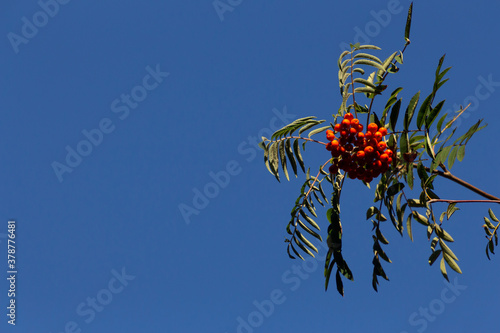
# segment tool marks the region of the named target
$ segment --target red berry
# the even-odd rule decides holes
[[[373,134],[377,132],[378,128],[378,126],[374,123],[370,123],[368,126],[368,131],[373,133]]]
[[[326,133],[326,137],[328,141],[331,141],[335,139],[335,136],[333,131],[331,130],[327,130]]]
[[[335,165],[331,165],[329,168],[329,172],[332,174],[336,174],[338,171],[338,167]]]
[[[353,113],[347,113],[344,115],[344,119],[351,120],[355,117],[351,114]]]
[[[335,132],[339,132],[341,129],[341,125],[340,124],[336,124],[335,126],[334,124],[334,128]]]
[[[364,151],[366,155],[369,155],[373,153],[374,151],[373,147],[369,146],[368,146],[364,148]]]
[[[350,126],[350,120],[348,119],[344,119],[341,124],[346,127],[346,128]]]
[[[384,151],[385,150],[387,146],[386,142],[382,141],[377,144],[377,148],[381,151]]]
[[[381,127],[379,130],[379,131],[383,136],[387,135],[388,132],[386,128],[385,127]]]

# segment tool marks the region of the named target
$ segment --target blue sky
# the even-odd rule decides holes
[[[336,62],[343,44],[356,40],[381,46],[381,58],[401,48],[408,1],[352,1],[345,5],[322,1],[264,1],[228,0],[214,1],[92,1],[46,0],[0,3],[0,30],[4,35],[0,50],[3,70],[0,79],[2,115],[0,235],[1,257],[6,258],[7,220],[17,220],[16,254],[18,270],[16,295],[17,313],[16,328],[6,322],[8,281],[0,282],[1,332],[197,332],[356,331],[391,332],[482,331],[497,329],[490,307],[497,302],[500,257],[487,261],[482,225],[488,206],[464,206],[445,227],[457,241],[453,246],[464,274],[449,273],[452,284],[445,284],[438,268],[426,264],[430,251],[424,228],[414,227],[414,243],[387,226],[384,230],[391,243],[385,248],[393,263],[383,265],[391,281],[382,281],[377,294],[371,288],[372,254],[371,227],[364,214],[372,202],[372,192],[354,181],[346,185],[341,204],[344,233],[344,256],[354,273],[355,282],[346,281],[344,299],[333,288],[325,293],[322,269],[325,251],[306,262],[288,260],[284,241],[289,213],[302,183],[301,178],[278,184],[264,166],[261,153],[254,146],[255,138],[298,117],[313,115],[329,120],[340,104]],[[500,123],[500,70],[497,62],[500,47],[495,39],[500,31],[497,18],[499,2],[480,0],[471,5],[470,1],[415,3],[410,45],[400,72],[387,81],[392,87],[403,86],[404,104],[418,89],[428,95],[439,56],[447,54],[445,66],[454,66],[437,98],[448,100],[444,108],[452,111],[454,105],[473,103],[459,127],[462,132],[481,117],[490,125],[468,144],[464,162],[454,166],[453,173],[498,196],[498,149],[494,134]],[[442,198],[463,199],[478,197],[445,180],[436,181]],[[324,149],[310,147],[304,156],[314,168],[326,157]],[[197,191],[209,191],[211,198],[196,201],[197,213],[184,217],[178,207],[193,206]],[[325,235],[327,223],[323,210],[318,220]],[[7,276],[7,259],[0,261],[2,276]]]

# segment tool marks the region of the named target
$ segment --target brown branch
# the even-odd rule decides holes
[[[500,204],[500,200],[462,200],[444,199],[432,199],[427,202],[429,203],[444,202],[449,203],[496,203]]]
[[[490,200],[496,201],[500,201],[500,198],[499,198],[484,191],[459,178],[455,176],[448,171],[443,172],[439,170],[435,170],[431,173],[438,175],[442,177],[450,180],[476,193],[477,194]],[[413,167],[417,169],[417,164],[413,162]],[[430,172],[430,168],[426,167],[425,166],[426,171]]]

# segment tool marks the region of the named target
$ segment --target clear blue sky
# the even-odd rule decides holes
[[[303,180],[278,184],[265,168],[253,138],[296,117],[314,115],[327,120],[340,107],[336,62],[342,46],[363,33],[366,42],[382,46],[381,58],[401,48],[408,1],[353,1],[341,4],[335,2],[220,0],[218,13],[211,1],[68,1],[29,1],[0,3],[2,121],[0,219],[0,277],[0,332],[94,332],[297,332],[301,331],[386,332],[463,332],[496,330],[493,306],[498,303],[500,257],[487,261],[482,220],[489,206],[464,206],[445,227],[457,241],[451,246],[459,258],[464,275],[449,273],[455,288],[443,283],[439,268],[426,264],[430,251],[424,228],[414,225],[415,242],[399,237],[389,224],[384,230],[391,243],[386,249],[394,264],[383,264],[391,282],[381,281],[378,294],[371,289],[371,224],[363,218],[374,194],[356,182],[347,183],[341,204],[344,233],[344,255],[353,271],[355,282],[346,281],[344,299],[333,288],[325,294],[323,272],[324,252],[305,263],[288,259],[284,239],[288,216]],[[460,127],[463,132],[480,117],[490,125],[468,144],[465,161],[451,171],[485,190],[499,195],[498,146],[495,134],[499,125],[500,87],[498,1],[454,1],[453,4],[416,2],[411,40],[401,72],[387,81],[392,87],[403,86],[404,104],[419,89],[426,96],[430,91],[437,60],[446,52],[450,80],[439,93],[439,100],[446,98],[445,109],[476,100]],[[6,237],[8,219],[17,219],[17,327],[7,324]],[[445,198],[478,198],[455,185],[439,179],[438,194]],[[196,191],[204,191],[206,186],[212,198],[197,201],[197,212],[184,219],[179,205],[192,206]],[[304,157],[314,166],[323,160],[327,151],[310,147]],[[482,100],[475,97],[482,80],[491,81],[489,88],[479,88]],[[322,210],[318,220],[325,236],[327,223]]]

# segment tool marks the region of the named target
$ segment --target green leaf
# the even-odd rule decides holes
[[[380,245],[376,240],[374,243],[373,249],[375,252],[377,254],[384,260],[390,263],[391,263],[391,261],[383,250]]]
[[[306,199],[305,201],[304,199],[304,203],[309,212],[314,216],[317,217],[317,215],[314,208],[308,200]]]
[[[461,145],[463,146],[459,146],[457,153],[457,159],[461,162],[462,162],[465,154],[465,145]]]
[[[409,213],[406,224],[407,228],[407,232],[412,242],[413,242],[412,232],[411,223],[411,219],[412,215],[410,214]]]
[[[455,207],[456,205],[456,203],[450,203],[447,208],[446,215],[447,215],[447,219],[449,220],[455,211],[459,210],[459,208]]]
[[[357,78],[353,80],[353,82],[358,83],[360,83],[368,87],[368,88],[372,88],[372,89],[376,90],[377,86],[371,82],[367,80],[361,78]]]
[[[298,224],[307,232],[320,241],[322,241],[322,237],[320,235],[310,228],[300,220],[298,220]]]
[[[271,168],[272,173],[273,173],[278,181],[280,181],[279,176],[278,170],[279,166],[279,154],[278,149],[279,143],[275,142],[276,143],[272,143],[269,149],[269,164]]]
[[[440,134],[442,127],[442,125],[448,114],[447,113],[443,115],[439,120],[437,124],[437,129]]]
[[[444,256],[443,256],[440,263],[440,268],[441,272],[445,279],[449,282],[448,276],[446,270],[445,261]]]
[[[413,216],[417,222],[418,222],[425,226],[429,226],[430,224],[427,218],[416,211],[413,211]]]
[[[458,259],[451,249],[447,246],[445,242],[440,238],[439,241],[439,243],[443,252],[447,254],[455,260],[459,260]]]
[[[410,189],[413,189],[414,182],[413,165],[410,163],[408,163],[408,171],[406,177],[407,175],[406,181],[407,179],[407,183]]]
[[[344,292],[343,283],[340,275],[339,270],[337,270],[336,275],[336,283],[337,291],[338,291],[340,295],[344,296]]]
[[[434,96],[433,94],[428,95],[422,104],[417,115],[417,125],[418,129],[422,129],[421,128],[428,113],[430,109],[430,105]]]
[[[433,144],[432,146],[430,139],[429,134],[426,130],[425,137],[425,146],[427,154],[434,160],[436,156],[435,157],[434,149]]]
[[[353,66],[358,65],[365,65],[369,66],[374,67],[383,71],[385,71],[381,64],[378,63],[374,61],[370,60],[362,59],[360,59],[353,62]]]
[[[293,146],[295,154],[296,157],[304,173],[305,173],[305,167],[304,162],[301,155],[299,145],[299,139],[295,139],[294,142]]]
[[[376,231],[376,236],[379,241],[386,245],[390,243],[389,242],[384,236],[381,232],[379,228],[377,228]]]
[[[393,196],[398,193],[404,188],[404,184],[402,183],[397,183],[395,184],[390,186],[387,191],[387,195],[389,196]]]
[[[320,133],[330,128],[331,128],[330,124],[329,126],[325,126],[314,130],[309,133],[308,135],[309,139],[312,135]]]
[[[382,61],[377,57],[373,55],[366,53],[358,53],[352,57],[355,59],[361,58],[371,60],[376,62],[380,64],[382,64]]]
[[[302,244],[298,238],[294,236],[293,239],[298,246],[305,252],[310,255],[310,256],[315,257],[313,253],[305,246]]]
[[[389,126],[390,124],[390,128],[393,132],[395,130],[398,118],[401,105],[402,101],[401,97],[394,105],[392,108],[390,116],[390,121]]]
[[[368,49],[373,50],[381,50],[381,48],[377,46],[373,45],[361,45],[356,48],[358,50]]]
[[[451,257],[445,252],[444,251],[443,256],[444,258],[450,267],[455,271],[460,274],[462,274],[462,272],[459,266],[452,257]]]
[[[281,141],[279,144],[279,153],[281,161],[281,165],[286,178],[289,182],[289,177],[287,169],[286,159],[285,146],[285,141]]]
[[[454,240],[451,235],[447,233],[447,232],[438,225],[435,225],[435,229],[436,233],[438,236],[446,241],[450,242],[454,242]]]
[[[291,165],[295,176],[297,177],[297,166],[293,153],[291,146],[290,139],[287,139],[285,142],[285,150],[289,161]]]
[[[435,108],[434,107],[428,116],[426,118],[425,122],[427,130],[429,130],[430,127],[436,118],[439,114],[445,102],[445,100],[444,100],[438,103],[438,104]]]
[[[305,214],[305,212],[301,209],[299,212],[302,217],[310,224],[315,228],[318,230],[320,230],[320,228],[316,222],[311,218]]]
[[[335,261],[333,260],[328,268],[328,269],[325,270],[325,291],[327,291],[332,270],[335,263]]]
[[[420,91],[419,91],[412,97],[406,110],[404,122],[404,130],[407,131],[411,122],[413,115],[418,103],[420,95]]]
[[[366,213],[366,217],[367,221],[369,219],[374,215],[378,213],[379,213],[379,211],[377,207],[373,206],[369,208]]]
[[[316,247],[308,240],[301,234],[299,230],[296,230],[295,232],[302,242],[304,242],[306,245],[317,253],[318,253],[318,251]]]
[[[410,41],[409,36],[410,38],[410,32],[412,16],[413,2],[410,5],[408,12],[406,25],[405,28],[405,40],[408,44]]]
[[[404,131],[406,132],[401,133],[400,142],[400,148],[401,154],[405,154],[409,152],[410,150],[409,143],[408,132]]]
[[[488,212],[491,219],[496,222],[500,222],[500,220],[496,217],[491,209],[489,209]]]
[[[457,157],[458,150],[459,146],[455,146],[452,150],[450,154],[449,153],[448,162],[448,169],[451,169],[454,164]]]
[[[338,60],[338,64],[340,70],[341,68],[342,70],[343,66],[341,66],[343,57],[345,57],[348,53],[349,55],[350,51],[346,51],[342,52]]]
[[[441,254],[441,250],[436,250],[438,251],[434,251],[430,256],[428,260],[430,266],[431,265],[432,265],[439,256]]]

